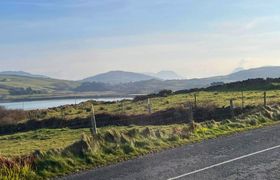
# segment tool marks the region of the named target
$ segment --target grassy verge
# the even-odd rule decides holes
[[[23,171],[20,179],[29,179],[34,178],[34,173],[37,179],[43,179],[58,176],[62,176],[71,173],[91,168],[103,166],[133,158],[146,154],[159,151],[165,149],[179,146],[185,144],[229,134],[274,124],[280,120],[280,109],[277,105],[273,107],[259,108],[248,114],[243,115],[234,120],[225,120],[221,122],[212,121],[201,123],[193,123],[180,125],[162,126],[150,126],[142,127],[138,126],[124,127],[114,127],[100,128],[97,136],[91,137],[88,130],[84,129],[73,130],[67,129],[45,129],[37,131],[17,134],[5,136],[1,136],[1,142],[0,153],[12,161],[15,156],[31,153],[34,158],[32,165],[26,171],[26,164],[20,166],[19,170],[10,168],[14,174],[19,174]],[[0,177],[8,177],[5,171],[7,165],[0,165]],[[14,150],[21,146],[23,148],[19,151]],[[35,141],[42,142],[34,146]]]

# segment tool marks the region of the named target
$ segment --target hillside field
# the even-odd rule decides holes
[[[95,91],[89,92],[80,92],[78,93],[73,90],[82,84],[80,83],[82,82],[74,81],[62,80],[49,78],[31,77],[20,76],[10,75],[0,75],[0,101],[16,101],[29,100],[52,99],[63,98],[86,97],[90,97],[107,96],[111,97],[112,96],[116,96],[120,95],[112,91],[96,92]],[[9,92],[14,89],[19,89],[17,88],[21,88],[25,89],[30,88],[35,91],[39,91],[41,93],[32,93],[20,94],[16,95]]]
[[[106,113],[118,115],[117,114],[135,115],[148,114],[147,105],[147,100],[138,101],[126,100],[118,102],[112,103],[96,102],[90,101],[76,105],[72,105],[61,107],[53,108],[46,110],[41,110],[37,111],[39,119],[47,119],[55,117],[60,118],[62,117],[68,120],[76,118],[82,118],[87,117],[91,115],[91,106],[93,103],[95,110],[96,114]],[[242,93],[237,91],[229,91],[225,92],[219,91],[199,91],[201,92],[179,94],[175,95],[171,95],[166,97],[149,98],[152,106],[152,111],[156,112],[172,108],[181,107],[187,104],[194,103],[194,94],[196,94],[197,100],[197,106],[204,107],[225,107],[229,106],[230,99],[233,99],[236,107],[241,107],[242,101]],[[244,91],[244,106],[255,106],[262,105],[264,102],[263,95],[264,97],[264,91]],[[272,104],[280,102],[280,90],[272,90],[267,92],[267,103]]]

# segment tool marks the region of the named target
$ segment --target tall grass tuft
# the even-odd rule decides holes
[[[5,166],[0,167],[0,179],[3,180],[35,180],[40,179],[31,168],[31,167],[27,165],[22,167],[18,166],[9,167]]]
[[[0,179],[3,180],[27,180],[40,179],[33,170],[32,167],[34,162],[34,158],[32,157],[19,157],[15,158],[12,160],[7,158],[1,157],[0,158]]]

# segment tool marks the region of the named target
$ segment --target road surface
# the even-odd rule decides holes
[[[174,179],[206,180],[211,179],[216,180],[220,179],[235,180],[243,179],[250,180],[280,179],[280,124],[276,126],[253,130],[225,137],[220,137],[216,139],[206,140],[202,142],[183,146],[175,149],[168,150],[155,154],[147,155],[139,158],[114,165],[66,177],[63,179],[76,180],[158,180],[176,180]]]

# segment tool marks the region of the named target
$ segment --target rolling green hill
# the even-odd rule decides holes
[[[30,77],[25,76],[5,75],[0,75],[0,84],[1,88],[3,91],[7,91],[12,88],[26,88],[31,87],[32,89],[41,90],[45,90],[48,92],[58,91],[63,90],[65,91],[70,90],[76,87],[80,84],[79,82],[63,80],[60,80],[48,78],[44,78]]]
[[[22,71],[2,71],[1,73],[0,71],[0,75],[5,75],[20,76],[30,77],[45,78],[50,78],[48,77],[43,75],[35,74],[30,73]]]
[[[81,84],[78,82],[64,80],[60,80],[48,78],[34,77],[21,76],[11,75],[0,75],[0,95],[2,95],[2,99],[6,98],[7,99],[12,98],[10,99],[23,97],[25,95],[33,96],[34,95],[47,96],[51,96],[52,94],[61,93],[68,93],[72,91],[72,89],[77,87]],[[13,94],[11,93],[15,91],[18,92],[22,92],[22,93],[18,95]],[[26,89],[31,89],[32,91],[27,93]]]

